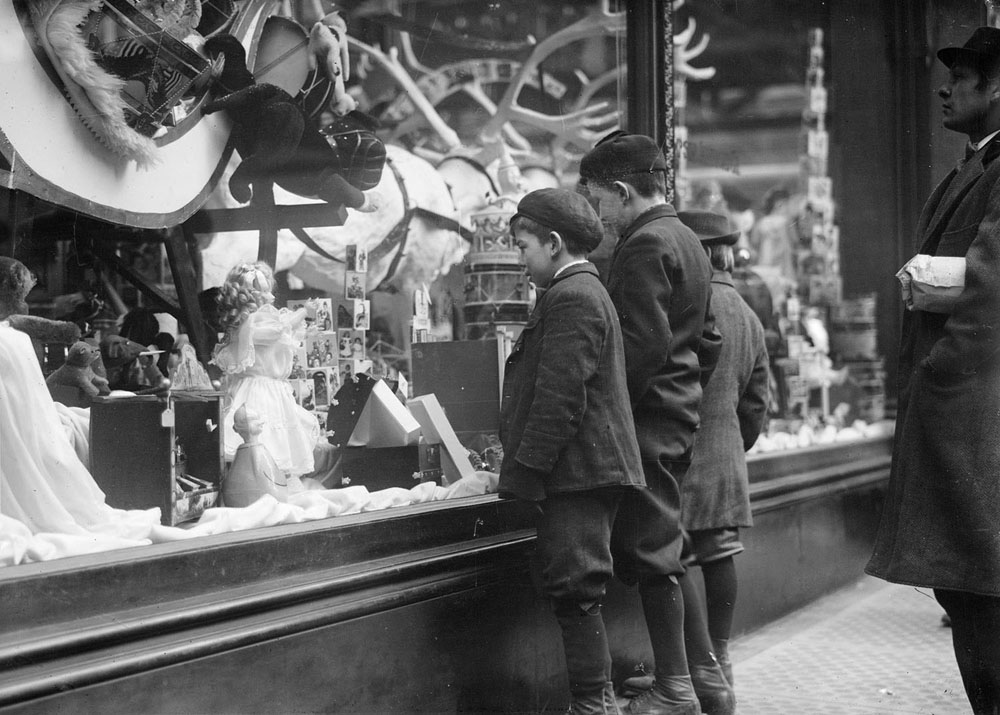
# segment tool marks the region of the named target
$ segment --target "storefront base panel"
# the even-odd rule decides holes
[[[19,609],[0,620],[0,709],[5,713],[239,713],[312,712],[379,713],[516,711],[535,712],[564,708],[567,694],[558,626],[532,584],[528,563],[534,545],[529,513],[515,503],[480,497],[456,506],[401,512],[388,520],[350,519],[325,528],[288,529],[275,539],[232,538],[200,550],[150,549],[130,562],[89,560],[79,573],[55,562],[0,574],[0,598]],[[860,576],[877,522],[889,456],[888,439],[857,447],[814,450],[811,454],[760,457],[750,464],[756,527],[742,532],[747,551],[736,558],[741,582],[735,633],[749,632]],[[648,669],[652,661],[636,588],[612,584],[605,609],[618,679],[632,674],[640,662]],[[160,581],[152,592],[134,580],[159,568],[201,579],[179,578],[174,593]],[[335,544],[340,547],[332,557],[314,549]]]

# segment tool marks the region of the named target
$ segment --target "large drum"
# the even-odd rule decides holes
[[[521,252],[514,244],[509,228],[509,219],[516,212],[517,200],[502,195],[471,217],[474,233],[472,248],[466,257],[465,266],[466,279],[464,308],[465,338],[470,340],[494,338],[498,330],[503,330],[511,339],[516,339],[528,318],[531,300],[529,280],[525,273]]]

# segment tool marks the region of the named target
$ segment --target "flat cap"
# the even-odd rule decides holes
[[[720,245],[734,245],[739,237],[739,231],[733,231],[727,217],[710,211],[692,209],[678,212],[679,219],[696,234],[703,246]]]
[[[583,249],[588,253],[596,249],[603,239],[603,227],[598,216],[586,198],[577,192],[560,188],[543,188],[528,193],[519,201],[516,212],[510,219],[512,226],[518,217],[528,218],[562,235],[564,239]]]
[[[581,159],[580,174],[582,179],[616,180],[631,174],[665,171],[667,167],[665,156],[653,139],[645,135],[631,134],[621,131],[616,131],[600,140],[590,152]]]

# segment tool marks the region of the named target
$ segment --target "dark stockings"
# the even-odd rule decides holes
[[[684,603],[684,638],[687,658],[689,665],[715,665],[712,655],[712,647],[709,637],[709,632],[706,622],[705,609],[699,592],[695,585],[689,572],[680,579]]]
[[[708,630],[710,637],[714,640],[726,640],[730,638],[737,595],[737,577],[734,559],[732,556],[701,565],[705,587]]]
[[[685,609],[680,585],[667,576],[640,581],[639,591],[655,662],[655,671],[657,676],[685,676],[689,674],[683,633],[684,615]]]

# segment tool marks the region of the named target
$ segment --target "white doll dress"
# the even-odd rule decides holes
[[[234,413],[244,404],[265,422],[258,440],[266,447],[280,470],[294,477],[314,471],[313,451],[319,438],[319,427],[316,417],[297,403],[288,377],[292,370],[293,356],[301,339],[303,311],[290,312],[267,304],[248,316],[230,343],[218,347],[212,361],[224,372],[225,405],[223,423],[224,448],[227,462],[232,460],[243,441],[233,427]]]

